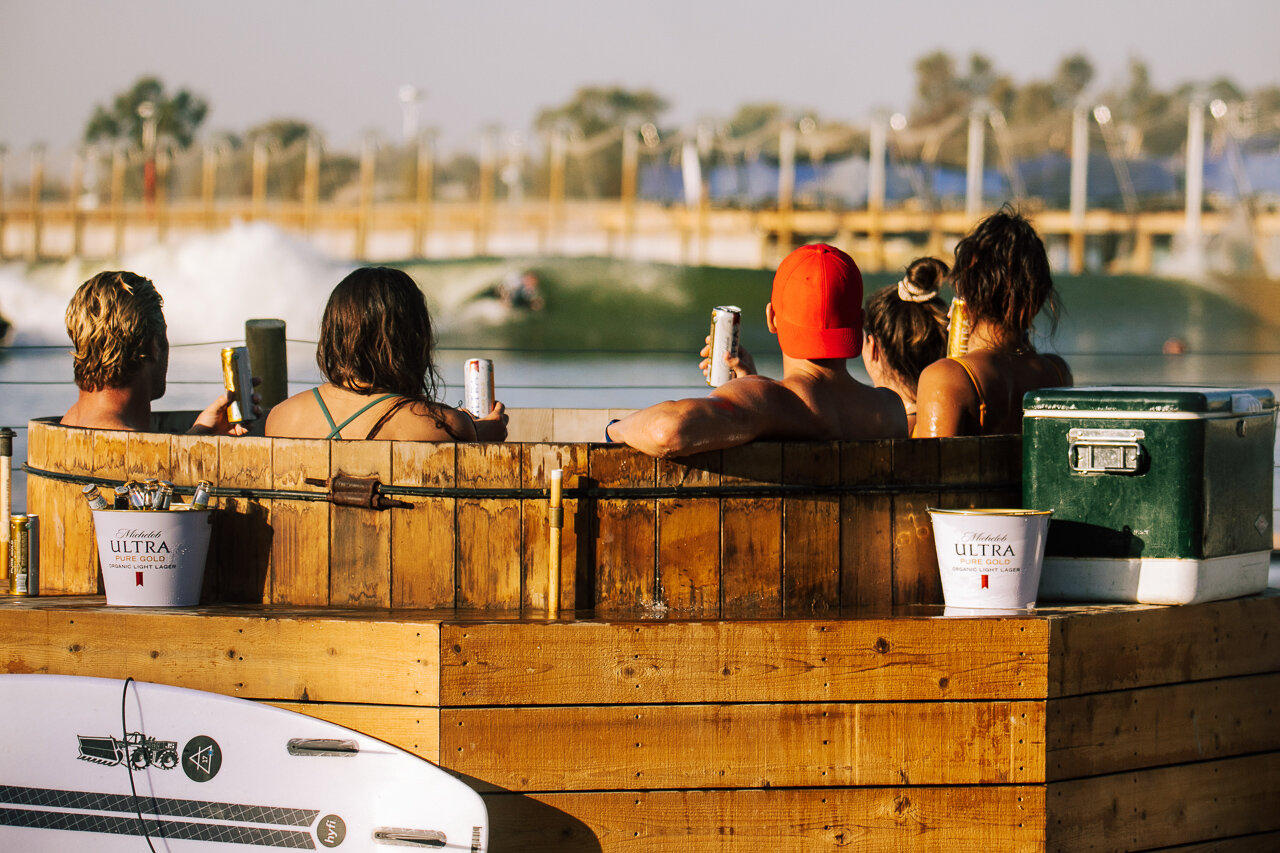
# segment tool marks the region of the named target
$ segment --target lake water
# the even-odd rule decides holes
[[[780,356],[762,321],[771,281],[770,271],[675,266],[587,258],[418,262],[397,264],[412,274],[427,294],[439,330],[439,365],[446,384],[440,398],[454,404],[461,399],[462,362],[475,355],[494,359],[498,397],[510,407],[636,408],[659,400],[706,393],[695,355],[706,333],[711,306],[735,303],[743,308],[743,343],[755,353],[761,373],[779,375]],[[1279,286],[1270,283],[1212,284],[1130,276],[1058,276],[1064,310],[1056,334],[1049,338],[1047,320],[1037,329],[1038,345],[1065,355],[1079,384],[1169,384],[1280,388]],[[241,225],[223,233],[137,252],[120,264],[153,279],[164,297],[172,345],[169,390],[156,409],[200,409],[220,391],[219,347],[242,340],[245,318],[276,317],[287,320],[291,392],[319,383],[313,344],[327,293],[354,264],[332,261],[274,228]],[[25,424],[29,418],[61,414],[75,398],[62,316],[73,289],[101,267],[70,262],[32,267],[17,263],[0,267],[0,312],[16,323],[11,347],[0,353],[0,424],[16,428],[15,469],[25,458]],[[547,308],[539,313],[511,311],[486,296],[506,275],[533,268],[541,280]],[[896,283],[898,274],[866,275],[866,291]],[[1166,356],[1161,350],[1170,337],[1181,339],[1186,353]],[[25,505],[25,484],[16,476],[15,512]],[[850,368],[865,381],[860,362]]]

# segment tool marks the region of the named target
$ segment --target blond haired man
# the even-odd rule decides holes
[[[62,425],[88,428],[145,431],[153,430],[151,403],[165,394],[169,348],[162,298],[150,280],[125,270],[98,273],[79,287],[69,305],[65,316],[68,335],[73,343],[74,378],[80,394],[61,420]],[[227,421],[228,395],[226,391],[199,415],[188,433],[240,435],[248,431],[243,426]]]

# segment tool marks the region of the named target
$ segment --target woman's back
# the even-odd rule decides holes
[[[283,437],[437,441],[476,440],[476,426],[464,412],[444,406],[393,394],[358,393],[326,383],[318,388],[295,395],[271,409],[265,428],[266,435]]]
[[[1074,382],[1066,363],[1058,356],[1006,350],[978,350],[957,358],[946,358],[930,366],[921,374],[920,383],[922,389],[915,436],[948,435],[987,435],[1021,432],[1022,400],[1026,392],[1047,387],[1069,386]]]

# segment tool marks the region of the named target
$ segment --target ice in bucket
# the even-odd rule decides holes
[[[948,608],[1023,609],[1035,606],[1051,510],[1003,509],[930,509],[945,603]]]
[[[195,606],[199,601],[211,531],[212,513],[204,510],[174,509],[161,511],[119,510],[93,510],[95,531],[108,605],[139,606]]]

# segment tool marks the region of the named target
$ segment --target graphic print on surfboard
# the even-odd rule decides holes
[[[147,841],[158,851],[238,849],[378,849],[384,846],[483,852],[488,848],[488,819],[482,800],[468,786],[426,761],[357,732],[302,715],[243,700],[163,685],[66,676],[4,675],[0,677],[0,706],[25,709],[33,723],[25,737],[0,743],[0,850],[59,851],[83,845],[96,851],[145,850]],[[121,728],[122,700],[127,724]]]

